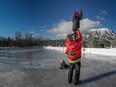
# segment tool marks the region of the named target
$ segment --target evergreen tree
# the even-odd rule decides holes
[[[94,48],[99,48],[100,47],[98,38],[94,37],[93,37],[89,44],[89,47]]]

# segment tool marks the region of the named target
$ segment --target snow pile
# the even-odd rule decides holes
[[[107,49],[105,48],[84,48],[83,51],[83,53],[87,53],[98,54],[103,55],[116,56],[116,48]]]
[[[89,53],[94,54],[105,55],[112,56],[116,56],[116,48],[109,48],[111,49],[103,48],[83,48],[82,52],[83,50],[83,53]],[[46,49],[50,49],[60,51],[64,53],[65,53],[66,47],[54,47],[48,46],[50,47],[43,47]]]

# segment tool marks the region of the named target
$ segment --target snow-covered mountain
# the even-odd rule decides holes
[[[112,31],[106,28],[101,28],[103,29],[93,29],[83,32],[83,36],[86,38],[90,38],[94,37],[108,39],[112,39],[110,40],[115,39],[116,39],[116,34]]]
[[[93,40],[95,44],[96,43],[100,46],[102,45],[102,47],[106,47],[106,46],[110,47],[111,45],[116,46],[116,34],[112,31],[106,28],[102,28],[100,29],[93,29],[86,31],[82,32],[83,38],[83,40],[85,44],[87,47],[91,45],[90,44]],[[95,37],[97,38],[94,38]],[[95,41],[96,39],[96,42]]]

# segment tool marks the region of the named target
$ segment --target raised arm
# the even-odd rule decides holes
[[[80,20],[83,16],[83,12],[81,8],[80,11]]]
[[[76,31],[78,34],[78,40],[82,41],[82,35],[79,29],[78,31]]]

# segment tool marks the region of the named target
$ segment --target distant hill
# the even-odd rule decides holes
[[[109,38],[115,39],[116,35],[114,32],[108,29],[102,28],[104,29],[93,29],[83,32],[83,36],[87,38],[95,37],[100,38],[104,38],[102,37]]]
[[[104,28],[100,29],[93,29],[86,31],[82,32],[83,38],[84,42],[85,40],[86,45],[89,44],[92,39],[93,38],[97,38],[97,40],[100,44],[104,44],[105,45],[110,46],[113,41],[116,41],[116,34],[112,31],[108,29]],[[114,45],[115,45],[115,44],[114,43]]]

